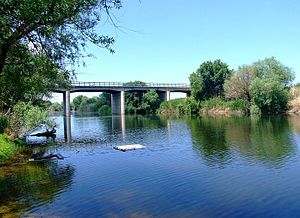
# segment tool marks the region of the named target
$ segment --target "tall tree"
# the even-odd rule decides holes
[[[219,60],[214,60],[216,61],[208,61],[201,64],[197,71],[191,74],[189,78],[190,80],[191,85],[192,93],[191,93],[194,98],[198,100],[209,99],[209,98],[218,96],[219,97],[223,97],[224,93],[224,90],[223,85],[226,78],[231,75],[232,71],[232,70],[229,69],[228,65],[224,63]]]

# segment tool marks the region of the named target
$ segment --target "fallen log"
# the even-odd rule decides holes
[[[52,154],[42,157],[32,158],[28,159],[29,162],[40,161],[44,161],[57,158],[57,159],[61,160],[65,158],[60,154]]]
[[[40,133],[32,134],[29,136],[44,137],[48,137],[46,138],[51,137],[55,137],[56,135],[56,130],[54,129],[50,130],[52,131],[48,131],[48,130],[45,132]]]

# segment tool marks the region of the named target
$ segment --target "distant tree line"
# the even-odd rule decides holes
[[[111,115],[110,98],[110,94],[108,93],[101,93],[99,96],[90,98],[87,97],[82,95],[75,97],[71,103],[71,108],[73,111],[84,112],[91,112],[98,113],[103,116]]]
[[[125,92],[125,109],[127,114],[155,114],[160,105],[161,101],[158,94],[155,90],[151,89],[146,92]],[[71,110],[79,112],[95,112],[101,115],[111,115],[111,101],[109,93],[103,93],[98,96],[90,98],[82,95],[75,97],[71,103]],[[59,111],[63,109],[62,104],[54,103],[53,102],[52,107],[52,111]],[[135,85],[142,86],[146,83],[139,81],[135,81],[133,82],[129,82],[125,84],[130,85]]]

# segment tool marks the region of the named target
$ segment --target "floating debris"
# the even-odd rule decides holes
[[[145,147],[145,146],[138,144],[134,144],[132,145],[117,146],[113,147],[113,148],[120,151],[125,151],[123,152],[131,150],[144,149]]]

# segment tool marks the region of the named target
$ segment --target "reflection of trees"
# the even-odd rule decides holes
[[[59,162],[51,161],[47,162],[41,162],[19,166],[5,167],[0,169],[0,211],[4,214],[13,216],[17,216],[29,209],[38,204],[51,202],[58,194],[60,192],[70,186],[74,172],[74,167],[67,165],[60,165]]]
[[[291,131],[288,119],[285,117],[275,117],[257,120],[252,120],[249,118],[232,118],[220,117],[216,118],[212,117],[206,117],[195,120],[191,120],[190,124],[192,136],[194,141],[193,146],[210,164],[224,164],[224,161],[229,160],[231,157],[230,149],[234,149],[245,157],[254,158],[266,164],[279,165],[289,156],[294,153],[294,144],[290,135],[290,131]]]
[[[251,123],[251,138],[252,152],[254,156],[265,161],[275,163],[279,163],[283,161],[286,157],[294,153],[295,146],[290,134],[291,129],[289,127],[289,123],[286,117],[274,117],[276,118],[262,119]]]
[[[131,129],[150,128],[157,128],[166,127],[167,125],[167,119],[162,117],[156,116],[127,116],[125,117],[126,121],[126,129]]]
[[[188,123],[190,124],[191,132],[193,140],[193,148],[199,152],[208,163],[210,165],[222,164],[223,163],[230,159],[229,147],[226,141],[225,134],[225,130],[224,119],[213,118],[207,117],[202,118],[189,120]]]

